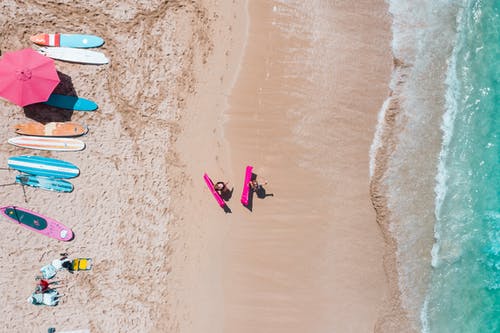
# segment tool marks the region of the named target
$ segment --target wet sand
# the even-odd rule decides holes
[[[198,102],[192,110],[203,108],[208,114],[198,115],[182,150],[190,153],[198,146],[196,157],[185,157],[194,179],[187,192],[192,206],[201,207],[200,211],[185,212],[197,245],[188,245],[194,261],[189,268],[193,313],[188,332],[210,327],[210,331],[245,332],[301,332],[308,331],[373,332],[389,296],[388,283],[383,266],[384,242],[370,198],[369,187],[368,154],[376,123],[377,114],[387,94],[392,62],[390,52],[390,20],[383,2],[363,2],[355,6],[345,1],[333,5],[321,0],[315,12],[305,4],[257,1],[248,3],[249,17],[246,46],[239,68],[230,61],[235,49],[227,46],[226,74],[220,77],[222,93],[213,88],[214,77],[206,76],[212,83],[198,94]],[[245,165],[253,165],[258,180],[270,182],[265,187],[269,196],[262,200],[254,197],[251,212],[239,203]],[[216,206],[201,177],[206,170],[215,180],[229,180],[235,192],[228,204],[232,212],[228,215]],[[237,79],[232,90],[227,81],[231,81],[232,69],[237,71]],[[202,124],[208,125],[210,136],[197,137],[203,130]],[[235,29],[230,20],[225,27]],[[228,93],[228,106],[226,110],[225,97]]]

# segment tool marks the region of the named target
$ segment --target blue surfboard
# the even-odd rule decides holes
[[[56,178],[73,178],[79,175],[79,169],[71,163],[57,159],[39,156],[27,155],[11,157],[8,160],[8,166],[13,169],[32,175]]]
[[[55,94],[51,94],[48,100],[43,103],[51,106],[70,110],[81,111],[93,111],[97,109],[98,105],[94,102],[90,100],[74,96]]]
[[[65,180],[33,175],[25,174],[21,174],[16,176],[16,183],[23,185],[34,187],[57,192],[64,192],[68,193],[73,191],[73,184]]]
[[[40,45],[60,47],[83,48],[88,48],[97,47],[101,46],[105,41],[100,37],[92,35],[76,34],[65,34],[55,33],[49,34],[44,33],[33,36],[29,38],[33,42]]]
[[[87,48],[98,47],[104,44],[104,40],[97,36],[92,35],[70,34],[60,34],[60,46],[64,47]]]

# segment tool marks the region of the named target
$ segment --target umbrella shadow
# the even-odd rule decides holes
[[[73,110],[67,110],[50,106],[43,103],[36,103],[24,107],[24,112],[27,117],[38,122],[42,123],[57,122],[61,122],[70,121],[73,114]],[[71,77],[59,71],[57,71],[60,81],[59,85],[54,89],[54,93],[64,95],[77,96],[76,92],[73,85]]]

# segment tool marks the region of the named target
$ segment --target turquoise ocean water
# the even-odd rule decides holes
[[[391,86],[401,108],[395,126],[399,130],[397,146],[391,154],[383,180],[387,189],[391,231],[398,242],[398,272],[403,305],[417,331],[433,333],[460,332],[500,332],[500,0],[389,0],[389,10],[393,18],[393,54],[404,66],[395,69]],[[384,107],[378,124],[383,123]],[[374,147],[380,145],[376,135]]]
[[[447,71],[446,107],[442,125],[443,143],[439,158],[435,210],[436,219],[435,232],[436,241],[432,251],[432,267],[429,287],[422,313],[423,328],[429,332],[500,332],[500,0],[477,0],[465,2],[457,15],[457,35]]]

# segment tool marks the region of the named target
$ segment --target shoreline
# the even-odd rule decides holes
[[[390,209],[388,208],[386,195],[387,191],[386,187],[383,183],[383,178],[387,168],[387,163],[391,153],[397,144],[396,136],[398,131],[394,119],[399,114],[399,102],[392,94],[395,92],[391,91],[391,96],[388,98],[384,116],[383,131],[380,139],[383,144],[378,147],[375,157],[376,160],[373,173],[370,184],[371,199],[376,213],[376,219],[384,236],[385,246],[385,251],[383,259],[384,269],[387,276],[388,282],[389,297],[385,300],[381,314],[378,319],[375,326],[374,332],[380,333],[417,332],[409,320],[407,311],[402,304],[397,258],[397,241],[394,234],[390,229]],[[393,74],[401,78],[405,75],[396,75],[397,71],[401,69],[397,64],[393,70]]]

